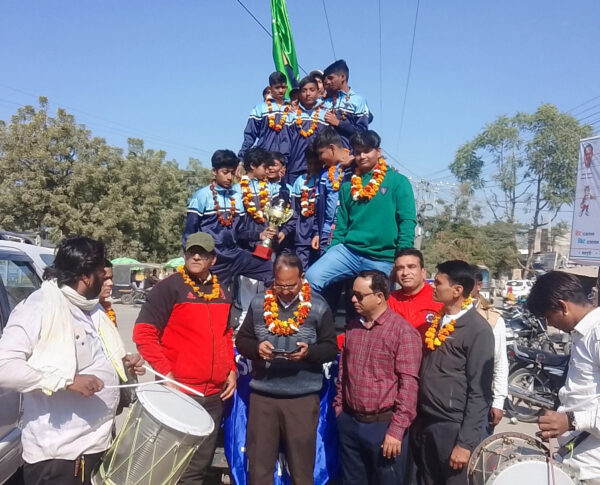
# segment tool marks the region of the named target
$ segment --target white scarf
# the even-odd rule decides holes
[[[98,308],[98,300],[89,300],[68,286],[58,287],[56,280],[50,280],[42,283],[42,318],[40,336],[28,361],[29,366],[43,374],[41,385],[43,392],[49,395],[66,387],[73,383],[77,368],[77,364],[74,335],[69,306],[69,302],[86,312],[92,312]],[[102,342],[108,356],[120,377],[126,381],[126,377],[122,360],[125,356],[124,345],[114,325],[102,310],[98,309],[99,317],[99,331]]]

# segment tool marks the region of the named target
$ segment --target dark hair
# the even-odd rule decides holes
[[[322,81],[323,81],[324,76],[322,72],[318,70],[313,70],[307,75],[310,77],[311,77],[316,80],[318,79]]]
[[[317,83],[315,78],[308,76],[305,77],[300,80],[298,87],[301,91],[303,87],[310,83],[312,83],[316,85]],[[318,84],[317,87],[318,89]]]
[[[394,260],[395,259],[405,256],[413,256],[418,258],[420,263],[420,267],[423,268],[425,267],[424,262],[424,258],[422,253],[420,250],[412,248],[405,248],[398,250],[395,254]]]
[[[475,282],[471,267],[467,262],[460,260],[450,260],[437,265],[437,271],[447,276],[450,283],[454,285],[459,285],[463,287],[463,297],[467,299],[473,288]]]
[[[318,153],[317,153],[315,144],[314,142],[308,144],[305,150],[305,158],[307,161],[312,160],[318,160]]]
[[[592,150],[593,153],[593,146],[589,143],[587,143],[584,147],[584,153],[588,148]]]
[[[332,145],[342,148],[343,144],[342,139],[338,132],[335,128],[331,126],[327,126],[321,131],[317,135],[313,143],[316,150],[326,148]]]
[[[369,150],[376,149],[380,148],[381,140],[380,136],[376,132],[372,130],[365,131],[356,131],[350,138],[349,142],[353,149],[359,147],[368,148]]]
[[[222,168],[231,168],[236,169],[240,161],[233,151],[226,149],[216,150],[213,154],[211,158],[211,165],[214,170],[218,170]]]
[[[45,280],[56,278],[59,286],[67,285],[71,286],[75,285],[80,277],[90,275],[100,268],[104,268],[106,261],[105,243],[83,236],[65,239],[60,245],[56,254],[53,264],[45,269],[43,276]]]
[[[578,277],[561,271],[551,271],[537,278],[532,288],[527,299],[527,306],[530,312],[538,316],[544,316],[548,311],[562,310],[559,300],[567,301],[581,305],[591,304],[583,286]]]
[[[295,101],[299,99],[300,91],[300,89],[298,88],[294,88],[290,91],[289,95],[290,101]]]
[[[339,59],[341,60],[337,60],[328,66],[324,71],[324,76],[327,76],[331,74],[341,74],[345,75],[347,81],[349,78],[349,69],[344,59]]]
[[[268,86],[263,89],[262,94],[263,98],[264,98],[266,94],[270,91],[270,86]]]
[[[112,262],[108,259],[106,258],[104,261],[104,267],[107,268],[112,268],[113,266]]]
[[[299,275],[302,275],[304,271],[302,263],[299,257],[294,254],[285,253],[278,256],[273,264],[273,273],[275,273],[278,269],[283,267],[294,268],[298,269]]]
[[[286,166],[287,164],[287,158],[283,153],[276,151],[272,151],[270,152],[271,158],[272,160],[279,161],[282,165]]]
[[[286,77],[283,73],[276,71],[272,73],[271,73],[269,77],[269,86],[273,86],[277,84],[287,84],[287,79]]]
[[[483,274],[480,268],[476,265],[472,265],[471,267],[475,283],[478,283],[483,281]]]
[[[390,292],[390,285],[389,276],[381,271],[377,270],[366,270],[361,272],[356,276],[358,277],[367,279],[371,279],[370,288],[374,293],[383,293],[385,299],[387,300],[389,296]]]
[[[269,166],[272,162],[272,158],[271,153],[259,147],[252,147],[245,154],[243,163],[246,171],[250,171],[254,167],[258,167],[263,164]]]

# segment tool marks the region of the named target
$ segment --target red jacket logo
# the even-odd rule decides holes
[[[187,299],[194,299],[196,298],[194,294],[190,291],[187,295]]]

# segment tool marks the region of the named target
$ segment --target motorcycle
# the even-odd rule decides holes
[[[508,380],[508,396],[505,407],[508,415],[514,417],[523,422],[536,422],[541,412],[545,409],[555,410],[559,406],[558,391],[565,383],[570,355],[558,355],[554,352],[520,345],[514,342],[508,352],[509,360],[511,364]]]
[[[128,305],[137,304],[141,304],[145,303],[148,290],[140,289],[132,289],[130,292],[121,294],[121,303]]]

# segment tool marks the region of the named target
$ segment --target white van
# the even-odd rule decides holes
[[[43,272],[46,267],[52,265],[55,257],[55,250],[50,248],[24,243],[4,240],[0,240],[0,249],[8,248],[9,249],[15,249],[28,256],[31,260],[39,277],[42,278]]]

